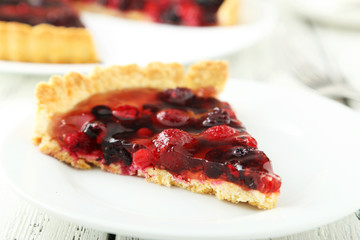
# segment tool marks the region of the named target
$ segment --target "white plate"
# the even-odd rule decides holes
[[[274,10],[267,4],[258,0],[245,0],[242,11],[244,16],[243,23],[232,27],[194,27],[176,26],[132,21],[109,16],[91,13],[83,13],[82,16],[83,21],[94,37],[97,48],[103,65],[126,64],[136,63],[142,65],[155,61],[189,63],[198,60],[209,58],[222,56],[250,46],[263,37],[270,31],[274,25]],[[95,64],[43,64],[0,61],[0,71],[27,74],[63,74],[71,71],[90,72],[93,68]]]
[[[264,150],[272,160],[275,171],[282,177],[283,183],[280,199],[275,209],[266,211],[258,210],[245,204],[236,205],[219,200],[212,196],[198,194],[177,188],[168,188],[145,182],[142,178],[115,175],[96,170],[82,171],[74,169],[50,157],[40,153],[30,140],[34,115],[23,115],[24,120],[20,121],[0,145],[0,172],[18,193],[38,206],[52,213],[74,222],[104,231],[149,238],[165,239],[246,239],[272,237],[304,231],[336,220],[349,214],[360,207],[360,191],[358,191],[358,172],[360,168],[360,154],[358,149],[360,140],[360,117],[352,111],[334,102],[307,92],[286,90],[269,85],[239,81],[230,81],[221,97],[230,102],[250,132],[257,138],[260,148]]]
[[[304,16],[308,17],[312,19],[329,25],[329,24],[338,26],[355,27],[357,28],[360,27],[360,0],[280,0],[285,4],[289,6],[296,12]]]

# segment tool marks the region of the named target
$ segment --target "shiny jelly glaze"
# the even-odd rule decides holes
[[[55,26],[74,27],[84,27],[80,20],[77,13],[67,1],[68,0],[0,0],[0,21],[5,21],[12,22],[10,21],[25,23],[33,26],[38,24],[45,23],[50,24]]]
[[[59,144],[76,159],[84,156],[88,159],[96,159],[97,163],[104,166],[120,166],[122,174],[136,175],[138,171],[153,167],[166,170],[182,180],[187,181],[191,179],[221,181],[229,181],[239,185],[245,189],[256,189],[264,193],[278,192],[281,184],[280,178],[273,173],[270,161],[264,153],[257,149],[257,144],[254,138],[249,135],[241,123],[236,117],[229,104],[218,100],[212,97],[202,97],[187,88],[176,88],[159,92],[153,89],[134,89],[119,91],[96,95],[80,103],[70,113],[56,116],[52,134]]]
[[[156,1],[152,0],[75,0],[77,1],[89,3],[95,3],[123,12],[134,10],[143,12],[155,22],[166,23],[178,25],[199,26],[204,26],[215,25],[217,22],[216,12],[224,0],[180,0],[182,1],[174,0],[160,0]]]

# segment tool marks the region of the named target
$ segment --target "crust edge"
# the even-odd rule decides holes
[[[210,180],[203,181],[201,182],[198,180],[193,179],[189,181],[185,181],[177,180],[172,174],[167,171],[154,168],[148,168],[144,174],[147,181],[166,186],[170,187],[175,186],[189,190],[195,192],[205,194],[210,194],[215,195],[218,199],[225,200],[229,201],[233,203],[247,202],[251,205],[255,206],[261,209],[270,209],[274,208],[277,202],[279,194],[278,193],[274,193],[267,195],[256,190],[245,191],[240,187],[235,184],[229,182],[215,183]]]
[[[15,22],[10,22],[0,21],[0,59],[14,61],[45,63],[91,63],[98,62],[94,44],[91,35],[85,28],[63,27],[59,27],[47,24],[40,24],[35,26],[31,26],[27,24]]]

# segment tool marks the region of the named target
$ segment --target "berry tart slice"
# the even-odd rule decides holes
[[[14,61],[52,63],[86,63],[97,62],[97,58],[92,38],[90,34],[83,26],[76,11],[71,4],[63,0],[0,0],[0,59]]]
[[[178,25],[195,26],[231,25],[237,24],[240,0],[167,0],[161,0],[157,1],[151,0],[72,0],[77,2],[80,9],[84,9],[97,12],[103,12],[128,18],[135,19],[143,19],[148,21]]]
[[[246,130],[242,123],[237,118],[230,105],[215,98],[215,95],[223,89],[227,76],[227,64],[221,61],[204,61],[192,65],[185,74],[183,65],[152,63],[144,68],[133,65],[98,68],[90,75],[71,73],[63,77],[53,76],[48,83],[39,84],[36,91],[38,109],[34,140],[42,152],[80,169],[88,169],[92,167],[99,167],[103,170],[117,174],[132,175],[144,177],[148,181],[167,186],[176,186],[200,193],[213,194],[219,198],[236,203],[244,201],[263,209],[269,209],[275,206],[280,190],[281,182],[280,177],[273,172],[271,162],[265,154],[257,148],[257,142]]]

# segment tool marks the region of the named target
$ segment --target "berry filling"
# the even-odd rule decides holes
[[[133,175],[144,172],[149,168],[164,169],[185,182],[194,179],[202,181],[209,180],[216,182],[227,181],[237,184],[246,190],[255,189],[263,193],[268,194],[279,192],[281,181],[277,175],[273,173],[270,160],[263,152],[258,149],[256,140],[249,135],[228,104],[210,96],[206,97],[198,95],[194,92],[185,88],[176,88],[159,92],[153,89],[131,89],[96,95],[80,103],[70,113],[55,116],[55,121],[52,127],[52,134],[61,146],[65,150],[76,160],[80,158],[91,159],[97,159],[90,163],[102,166],[106,169],[120,169],[117,173]]]
[[[217,22],[217,18],[216,13],[223,1],[224,0],[181,0],[183,1],[175,0],[161,0],[157,1],[149,0],[75,0],[84,3],[95,3],[125,13],[131,11],[139,11],[145,14],[154,22],[165,23],[178,25],[197,26],[204,26],[215,25]]]
[[[84,27],[80,20],[77,13],[70,5],[70,4],[63,0],[0,0],[0,21],[5,21],[9,22],[11,21],[25,23],[33,26],[38,24],[45,23],[50,24],[55,26],[74,27]]]

